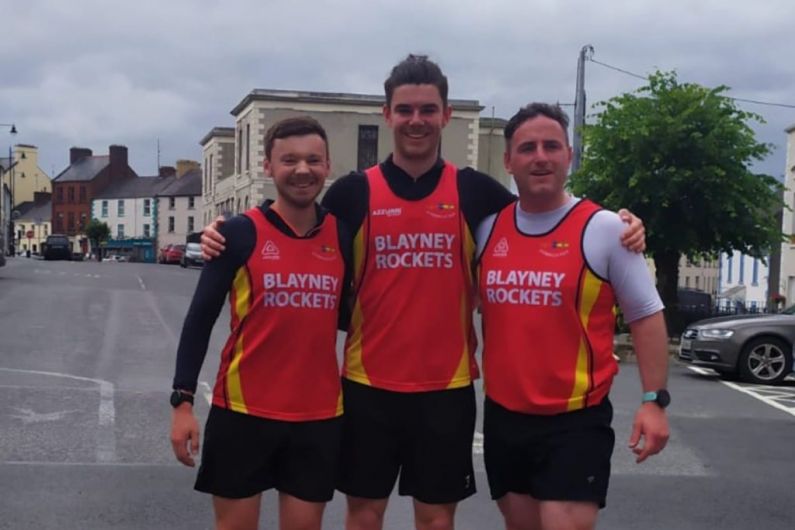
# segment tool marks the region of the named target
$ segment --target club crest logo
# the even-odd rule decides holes
[[[436,203],[438,204],[431,205],[426,208],[426,213],[431,217],[444,219],[451,218],[456,216],[456,208],[455,204],[447,203]]]
[[[337,249],[331,246],[327,245],[321,245],[313,251],[313,255],[318,258],[325,261],[331,261],[335,259],[337,255]]]
[[[280,254],[278,248],[272,240],[268,240],[263,247],[261,253],[261,258],[264,260],[276,260],[280,259]]]
[[[506,257],[509,251],[509,247],[508,242],[506,237],[502,237],[497,243],[494,248],[492,255],[495,257]]]
[[[544,256],[551,257],[555,258],[564,256],[568,254],[570,250],[570,245],[567,241],[563,241],[553,240],[550,244],[541,248],[540,251]]]

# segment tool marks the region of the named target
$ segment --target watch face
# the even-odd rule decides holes
[[[664,408],[668,406],[671,400],[669,392],[665,389],[662,389],[657,392],[657,396],[656,401],[658,405]]]
[[[174,390],[171,394],[170,399],[170,404],[175,408],[184,402],[189,402],[193,405],[193,397],[189,394],[182,392],[178,390]]]

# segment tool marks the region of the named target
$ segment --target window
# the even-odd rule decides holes
[[[45,236],[45,238],[48,234],[48,229],[47,225],[44,225],[43,228],[43,236]]]
[[[143,215],[147,217],[151,215],[151,200],[149,199],[144,199],[143,208]]]
[[[67,189],[67,200],[70,204],[75,202],[75,195],[74,191],[75,191],[73,186],[69,186]]]
[[[190,209],[194,209],[195,207],[195,198],[191,196],[192,197],[188,197],[188,208]]]
[[[168,232],[172,234],[175,230],[175,219],[173,216],[169,216],[168,219]]]
[[[695,282],[695,288],[698,289],[700,288],[700,278],[699,276],[695,276],[694,280]]]
[[[56,190],[56,203],[60,203],[59,204],[63,203],[63,188],[59,186]]]
[[[68,212],[67,215],[67,229],[69,232],[73,232],[75,227],[75,216],[74,212]]]
[[[86,226],[87,216],[85,213],[81,213],[80,218],[79,225],[79,229],[82,233],[84,230]]]
[[[241,171],[242,161],[243,135],[242,127],[238,131],[238,154],[236,162],[237,162],[236,167],[238,175]]]
[[[357,170],[362,171],[377,164],[378,130],[378,126],[368,125],[360,125],[358,133],[358,143]]]
[[[87,202],[86,187],[84,186],[80,186],[79,189],[79,202],[83,204]]]
[[[121,239],[125,237],[124,230],[124,224],[118,224],[117,227],[117,239]]]
[[[250,124],[246,124],[246,169],[249,170],[250,168]]]
[[[758,259],[754,257],[752,268],[752,285],[754,286],[758,286]]]
[[[143,224],[143,236],[144,238],[148,238],[151,237],[150,234],[150,225],[148,224]]]
[[[63,230],[63,213],[59,212],[54,220],[54,224],[55,232],[62,232]]]
[[[117,216],[120,217],[124,217],[125,215],[125,200],[121,199],[117,201]]]
[[[169,209],[171,210],[175,209],[175,197],[169,197]]]
[[[209,168],[208,175],[209,183],[208,188],[210,192],[212,192],[213,184],[212,180],[213,178],[213,155],[210,155],[209,160]]]
[[[685,278],[685,287],[688,288],[690,287],[690,278],[691,277],[687,276]]]
[[[102,200],[101,207],[101,217],[103,218],[107,218],[108,214],[108,201],[106,200]]]
[[[733,256],[729,255],[727,259],[727,283],[731,284],[732,282],[733,270]]]
[[[187,232],[190,233],[194,232],[194,217],[192,216],[188,216],[187,221]]]
[[[743,284],[744,282],[744,270],[745,256],[741,254],[739,257],[739,284]]]

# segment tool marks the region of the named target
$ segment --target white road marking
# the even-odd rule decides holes
[[[140,276],[137,276],[138,281],[141,288],[141,289],[145,291],[146,289],[146,287],[143,280]]]
[[[99,386],[100,400],[98,411],[99,426],[97,438],[96,456],[99,462],[112,462],[116,460],[116,444],[114,428],[115,418],[114,391],[114,385],[108,381],[62,373],[6,368],[0,367],[0,371],[58,377],[94,383]]]
[[[47,422],[62,420],[67,414],[78,412],[78,410],[70,410],[47,413],[38,413],[31,409],[14,407],[12,408],[20,414],[12,414],[11,417],[19,419],[25,424]]]
[[[761,386],[758,388],[751,386],[746,387],[736,383],[719,379],[719,382],[730,388],[746,394],[788,414],[795,416],[795,407],[788,407],[773,398],[780,398],[791,399],[795,396],[778,387],[766,386]],[[711,370],[694,366],[688,366],[689,369],[702,375],[711,375],[715,372]]]
[[[202,394],[207,402],[208,405],[211,405],[212,401],[212,390],[209,384],[204,381],[202,381],[198,384],[202,391]]]

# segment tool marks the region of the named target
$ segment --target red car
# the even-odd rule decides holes
[[[158,262],[162,264],[179,264],[183,257],[185,249],[185,245],[176,245],[170,244],[161,248],[158,257]]]

